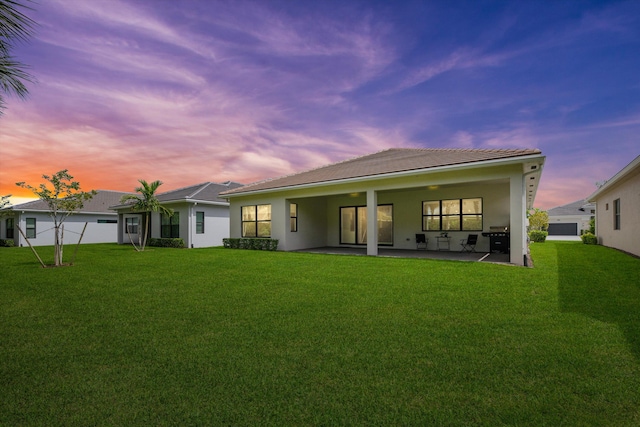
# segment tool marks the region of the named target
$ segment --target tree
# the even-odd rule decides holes
[[[4,196],[0,196],[0,218],[13,215],[13,212],[7,208],[11,205],[10,204],[9,197],[10,199],[11,195],[6,195]]]
[[[15,41],[23,41],[28,39],[32,33],[32,28],[36,23],[19,10],[20,7],[27,8],[14,0],[0,0],[0,117],[3,113],[4,107],[4,100],[1,93],[14,94],[19,97],[24,98],[28,92],[24,82],[31,81],[30,75],[24,70],[24,66],[11,55],[11,51],[15,46]]]
[[[61,266],[63,258],[63,226],[64,222],[69,216],[82,209],[85,201],[90,200],[97,192],[94,190],[87,192],[81,190],[78,182],[72,180],[73,178],[66,169],[58,172],[52,175],[42,175],[42,178],[48,183],[42,183],[36,187],[29,185],[24,182],[18,182],[16,185],[23,188],[31,190],[38,198],[46,203],[49,209],[49,215],[52,219],[54,223],[54,266]]]
[[[158,212],[169,216],[173,216],[173,210],[167,208],[161,205],[155,194],[159,186],[163,183],[158,180],[148,183],[144,180],[138,180],[141,185],[134,190],[141,195],[127,194],[121,198],[121,203],[131,203],[131,207],[134,212],[145,212],[144,235],[139,248],[132,243],[136,251],[144,251],[146,244],[150,223],[150,218],[151,212]]]
[[[0,209],[2,209],[10,204],[9,199],[12,196],[10,195],[6,195],[4,196],[0,196]]]
[[[545,231],[548,229],[549,217],[547,212],[538,208],[534,208],[532,212],[528,213],[529,225],[530,230]]]

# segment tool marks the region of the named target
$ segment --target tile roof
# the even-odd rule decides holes
[[[227,199],[219,196],[222,191],[238,188],[243,186],[243,184],[231,181],[222,183],[206,182],[193,185],[157,194],[156,198],[163,203],[176,202],[192,200],[212,202],[228,203]],[[118,198],[117,203],[112,203],[111,208],[116,210],[122,208],[128,208],[133,202],[122,204]]]
[[[446,166],[467,164],[471,163],[541,154],[541,150],[533,149],[413,149],[396,148],[390,149],[290,175],[254,183],[246,186],[223,192],[223,196],[302,185],[389,174],[392,173],[426,169]]]
[[[224,191],[241,187],[244,185],[236,182],[229,181],[222,183],[206,182],[158,194],[157,199],[161,202],[193,200],[227,203],[226,199],[219,197],[219,194]]]
[[[120,203],[120,200],[123,195],[132,193],[104,190],[97,190],[97,194],[91,199],[84,202],[84,208],[79,212],[85,212],[104,213],[115,214],[109,207]],[[11,206],[7,209],[15,210],[36,211],[48,211],[49,209],[47,203],[41,200],[34,200],[36,201],[27,202],[22,204]]]
[[[564,205],[552,208],[547,211],[549,216],[576,215],[591,215],[591,209],[595,209],[595,205],[592,203],[590,203],[583,199]]]

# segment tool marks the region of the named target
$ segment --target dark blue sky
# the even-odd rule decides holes
[[[39,24],[34,38],[14,51],[36,78],[26,101],[9,98],[7,111],[0,120],[1,194],[16,193],[15,181],[39,182],[38,176],[66,168],[87,188],[133,190],[139,178],[164,181],[163,191],[208,180],[249,182],[295,172],[392,147],[539,148],[548,157],[535,206],[548,208],[587,197],[595,190],[594,182],[608,179],[640,153],[640,2],[536,1],[485,2],[481,1],[276,1],[48,0],[33,4],[29,15]]]

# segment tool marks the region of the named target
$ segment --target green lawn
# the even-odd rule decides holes
[[[213,249],[184,250],[151,248],[141,254],[123,245],[88,245],[81,247],[74,267],[41,269],[28,248],[0,248],[0,426],[35,425],[440,425],[571,425],[640,426],[640,260],[610,249],[571,242],[549,242],[532,246],[535,268],[463,262]],[[52,248],[39,248],[46,259]]]

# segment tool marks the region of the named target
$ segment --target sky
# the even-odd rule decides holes
[[[12,51],[34,77],[26,100],[5,96],[6,110],[0,118],[0,195],[13,194],[13,205],[32,195],[15,186],[15,182],[42,183],[42,176],[67,168],[84,189],[134,191],[139,179],[163,181],[160,192],[208,181],[252,183],[391,148],[539,148],[547,158],[534,206],[546,209],[586,198],[597,189],[595,183],[610,178],[640,154],[640,1],[334,1],[100,0],[36,0],[25,13],[38,23],[33,37]]]

